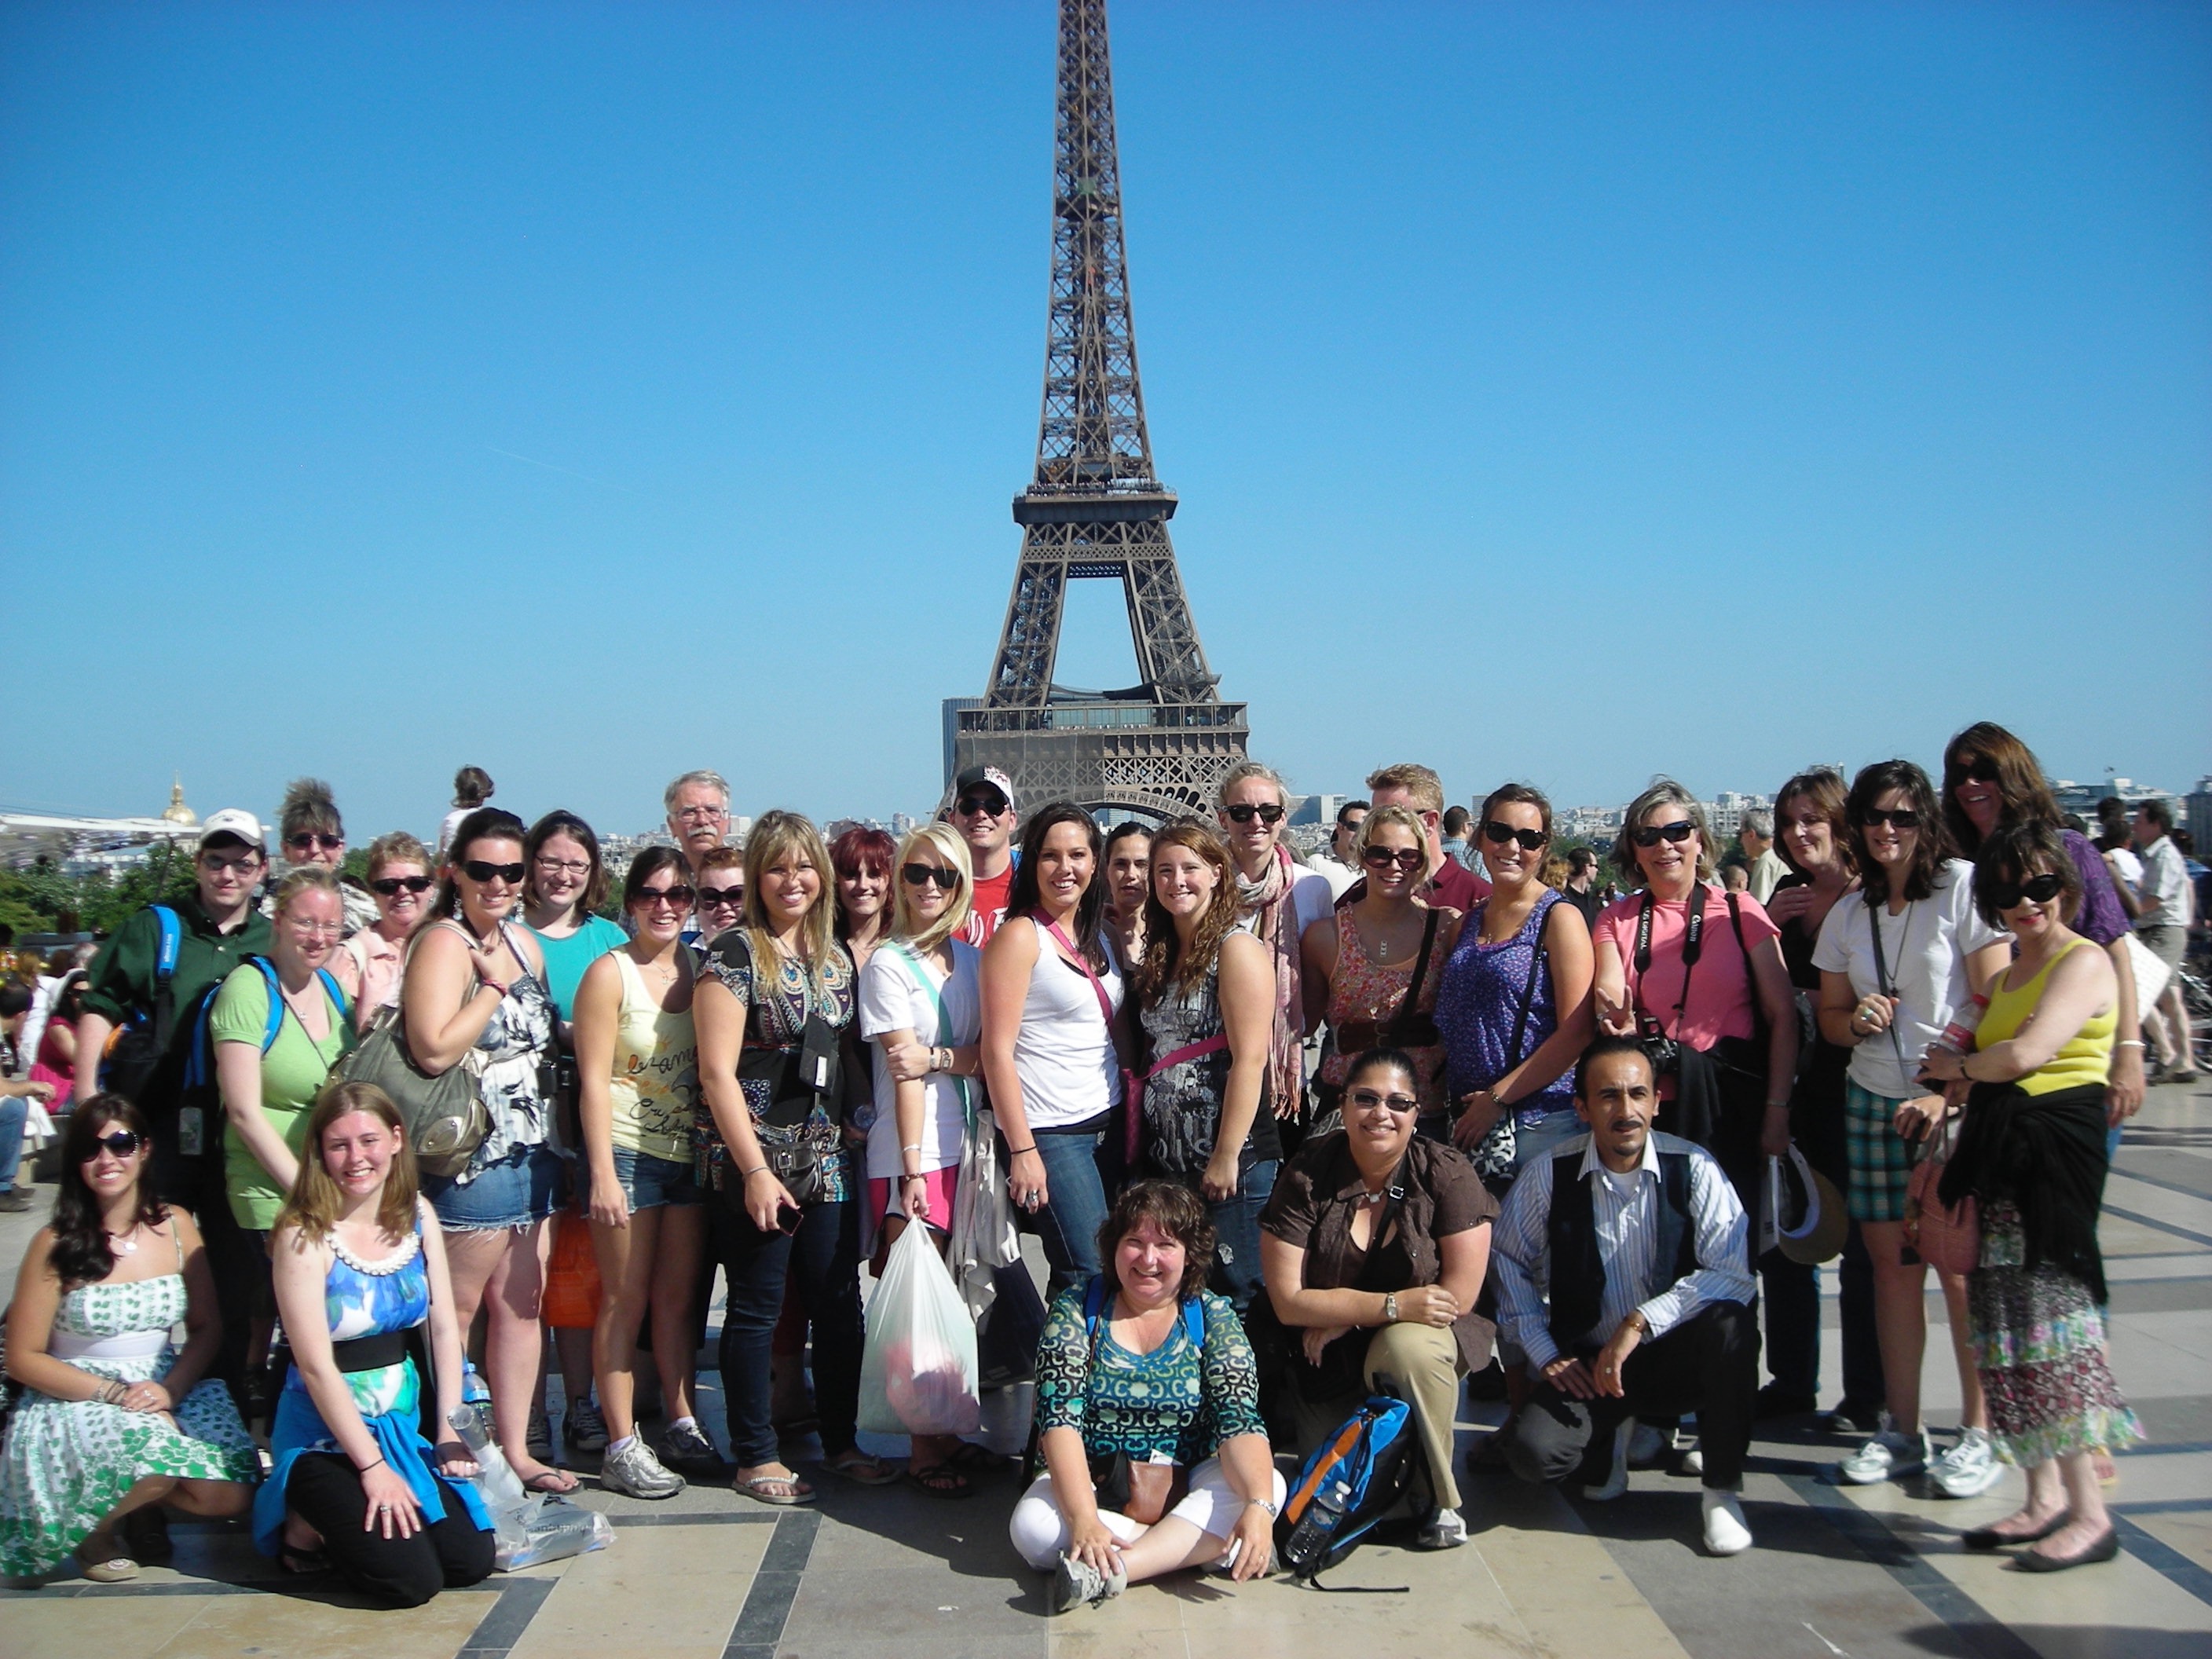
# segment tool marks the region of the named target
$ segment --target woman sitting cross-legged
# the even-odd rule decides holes
[[[272,1471],[253,1509],[256,1546],[296,1573],[335,1568],[356,1591],[392,1606],[421,1606],[443,1588],[479,1583],[494,1567],[495,1541],[482,1498],[466,1479],[478,1470],[465,1445],[446,1425],[461,1401],[462,1348],[441,1227],[418,1188],[399,1111],[374,1085],[337,1081],[325,1087],[309,1121],[297,1179],[270,1234],[276,1306],[293,1352],[271,1430]],[[426,1334],[431,1378],[427,1385],[414,1356]],[[422,1431],[427,1419],[438,1440],[434,1449]]]
[[[1127,1583],[1212,1564],[1242,1583],[1267,1571],[1273,1522],[1285,1494],[1259,1413],[1256,1368],[1241,1322],[1226,1301],[1204,1291],[1214,1245],[1204,1200],[1182,1184],[1156,1180],[1137,1182],[1118,1195],[1099,1233],[1103,1273],[1056,1297],[1040,1341],[1036,1370],[1039,1446],[1046,1468],[1016,1504],[1009,1526],[1013,1546],[1030,1566],[1054,1572],[1047,1601],[1053,1613],[1121,1594]]]
[[[258,1460],[227,1391],[205,1376],[219,1343],[220,1322],[207,1258],[190,1216],[158,1200],[148,1174],[151,1141],[138,1110],[118,1094],[94,1094],[69,1117],[53,1223],[33,1235],[21,1265],[7,1329],[7,1375],[25,1390],[11,1417],[0,1462],[0,1576],[28,1579],[46,1574],[74,1550],[85,1577],[105,1583],[137,1577],[142,1521],[167,1504],[187,1514],[219,1517],[242,1514],[251,1501]],[[189,1336],[180,1349],[170,1334],[181,1319]]]
[[[1261,1218],[1262,1270],[1273,1314],[1301,1337],[1289,1380],[1302,1454],[1311,1451],[1377,1388],[1407,1400],[1416,1427],[1431,1512],[1418,1541],[1424,1549],[1451,1548],[1467,1541],[1451,1456],[1461,1377],[1487,1364],[1496,1328],[1474,1310],[1487,1267],[1497,1204],[1464,1154],[1449,1143],[1415,1134],[1419,1104],[1413,1059],[1387,1048],[1358,1056],[1345,1074],[1342,1129],[1309,1142],[1285,1170]]]

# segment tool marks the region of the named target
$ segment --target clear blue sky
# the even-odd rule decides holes
[[[194,805],[270,807],[290,775],[332,779],[356,837],[435,822],[456,764],[484,764],[518,811],[568,805],[613,830],[644,827],[676,769],[724,769],[744,810],[919,811],[939,788],[939,699],[981,690],[1019,542],[1006,507],[1032,466],[1044,332],[1054,9],[1048,0],[902,5],[533,4],[24,4],[0,13],[0,513],[14,687],[0,743],[0,803],[104,812],[153,811],[181,768]],[[1382,761],[1427,758],[1461,799],[1517,775],[1569,802],[1622,800],[1656,769],[1710,791],[1771,788],[1801,763],[1920,757],[1976,717],[2014,726],[2058,775],[2186,784],[2212,765],[2212,13],[2202,5],[1309,5],[1115,0],[1113,36],[1135,314],[1154,446],[1200,629],[1226,695],[1250,702],[1255,749],[1305,788],[1344,789]],[[1087,583],[1073,609],[1062,681],[1127,684],[1130,658],[1115,590]]]

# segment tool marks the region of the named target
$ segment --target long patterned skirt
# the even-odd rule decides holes
[[[1969,1315],[1978,1372],[1986,1398],[1993,1442],[2001,1458],[2024,1467],[2098,1448],[2114,1452],[2143,1437],[2138,1421],[2118,1389],[2106,1360],[2104,1313],[2084,1283],[2049,1264],[2024,1267],[2025,1243],[2020,1212],[2009,1201],[1996,1200],[1983,1204],[1980,1263],[1968,1278]]]

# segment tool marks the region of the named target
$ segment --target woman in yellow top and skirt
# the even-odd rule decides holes
[[[2117,984],[2108,957],[2066,925],[2081,898],[2080,878],[2057,831],[2038,822],[2005,825],[1984,842],[1976,864],[1974,894],[1984,917],[2014,935],[2018,956],[1996,981],[1971,1054],[1930,1048],[1926,1070],[1936,1079],[1972,1085],[1962,1137],[1940,1183],[1944,1204],[1977,1200],[1980,1223],[1979,1263],[1969,1276],[1969,1314],[1979,1372],[1998,1455],[2027,1469],[2027,1503],[2012,1516],[1963,1535],[1969,1549],[2040,1543],[2017,1558],[2021,1569],[2044,1572],[2113,1558],[2119,1546],[2091,1463],[2094,1449],[2117,1449],[2142,1437],[2106,1364],[2103,1303],[2107,1293],[2095,1234],[2107,1164],[2106,1094],[2116,1027]]]

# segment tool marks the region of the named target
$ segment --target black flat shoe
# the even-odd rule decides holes
[[[2005,1534],[1988,1527],[1972,1529],[1961,1534],[1960,1539],[1962,1547],[1968,1551],[1986,1552],[2012,1546],[2031,1544],[2050,1536],[2069,1523],[2070,1511],[2062,1511],[2058,1516],[2033,1531],[2020,1534]]]
[[[2078,1565],[2110,1561],[2119,1553],[2119,1541],[2116,1526],[2108,1526],[2102,1535],[2070,1556],[2055,1557],[2039,1551],[2031,1550],[2016,1558],[2014,1564],[2016,1570],[2028,1572],[2046,1573],[2061,1571]]]

